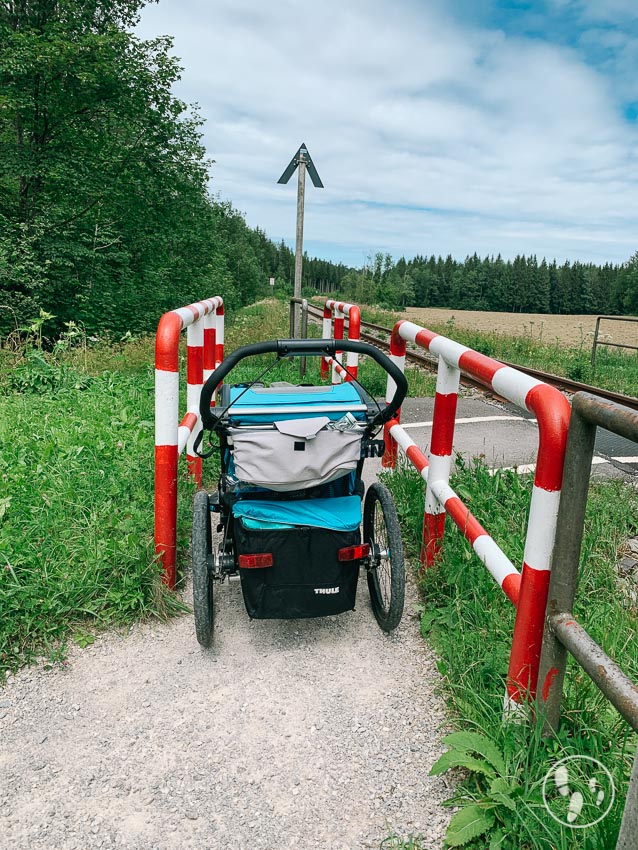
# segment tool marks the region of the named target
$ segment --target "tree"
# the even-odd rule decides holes
[[[111,326],[138,331],[179,300],[199,296],[212,278],[218,286],[231,286],[232,269],[210,237],[216,225],[214,207],[207,195],[208,164],[200,138],[200,118],[171,93],[181,71],[168,37],[143,42],[132,33],[143,0],[1,0],[0,5],[0,141],[3,153],[0,170],[0,302],[9,302],[22,320],[42,306],[57,316],[59,325],[71,319],[82,320],[89,331]],[[6,319],[0,315],[0,330],[6,330]]]
[[[628,313],[638,315],[638,252],[636,252],[627,263],[622,266],[618,276],[618,288],[620,295],[623,310]]]

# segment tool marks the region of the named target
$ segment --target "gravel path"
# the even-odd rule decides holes
[[[408,588],[404,621],[391,637],[381,633],[371,613],[365,579],[360,583],[356,610],[338,617],[300,621],[249,621],[237,582],[217,589],[215,648],[204,652],[195,641],[192,617],[184,617],[167,624],[138,625],[127,635],[108,633],[84,650],[74,647],[64,667],[27,669],[11,677],[0,697],[0,846],[14,850],[120,848],[151,850],[283,849],[338,850],[379,847],[390,833],[423,835],[422,848],[441,848],[450,812],[439,805],[450,793],[444,778],[427,776],[440,751],[444,713],[433,656],[420,639],[414,586]]]

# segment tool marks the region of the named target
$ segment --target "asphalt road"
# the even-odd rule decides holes
[[[454,450],[468,457],[483,456],[489,467],[516,467],[522,472],[533,470],[538,449],[538,429],[533,414],[522,412],[512,404],[500,404],[477,398],[458,398],[454,445]],[[631,474],[638,475],[638,445],[598,428],[592,474],[607,477]],[[401,412],[401,423],[415,442],[423,451],[427,451],[431,435],[434,398],[406,399]]]

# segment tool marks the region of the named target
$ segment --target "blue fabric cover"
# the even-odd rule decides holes
[[[242,521],[245,527],[251,529],[262,529],[266,528],[271,529],[292,529],[298,526],[279,522],[266,522],[262,520],[258,520],[243,516]]]
[[[233,424],[265,423],[291,418],[302,418],[306,416],[321,415],[327,416],[333,421],[340,419],[354,405],[360,405],[362,402],[356,387],[349,382],[336,385],[321,387],[321,392],[304,392],[304,387],[299,387],[297,392],[277,392],[275,388],[267,392],[258,392],[240,387],[229,387],[231,404],[228,412]],[[316,413],[294,414],[283,412],[278,414],[276,408],[291,405],[302,405],[316,407]],[[263,415],[250,414],[243,416],[241,410],[245,407],[273,407],[273,414]],[[324,413],[321,408],[328,404],[333,405],[338,404],[343,406],[343,410]],[[358,421],[365,421],[365,411],[356,411],[352,413]],[[239,401],[233,401],[241,395]]]
[[[333,498],[311,499],[293,501],[247,500],[240,500],[233,505],[233,513],[235,517],[242,517],[246,526],[254,528],[283,528],[299,526],[308,526],[333,530],[352,531],[358,529],[362,520],[361,501],[358,495]]]

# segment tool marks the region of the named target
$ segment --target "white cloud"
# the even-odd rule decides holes
[[[530,253],[598,259],[624,259],[634,251],[638,208],[635,130],[621,118],[610,79],[587,65],[574,50],[454,23],[438,6],[385,0],[343,3],[327,0],[316,8],[291,0],[266,5],[252,0],[221,0],[211,5],[200,0],[166,0],[145,10],[140,31],[145,36],[165,32],[175,34],[175,50],[186,68],[178,93],[185,99],[199,101],[206,120],[205,143],[215,161],[212,187],[246,213],[248,221],[265,229],[274,238],[294,239],[294,188],[274,185],[301,140],[307,143],[326,188],[307,190],[306,244],[350,259],[359,252],[387,250],[393,253]]]

